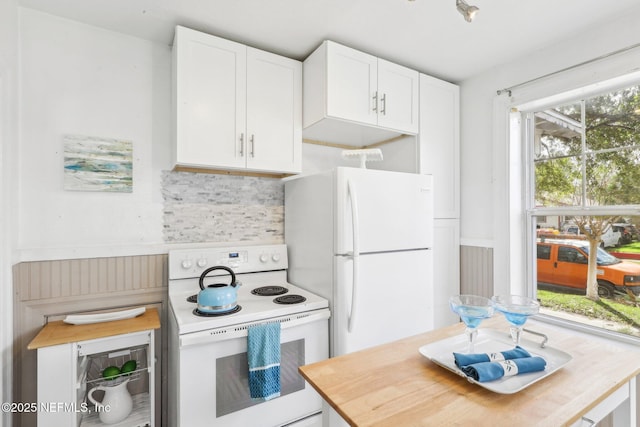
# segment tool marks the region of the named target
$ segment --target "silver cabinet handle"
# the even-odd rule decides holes
[[[372,97],[373,101],[373,111],[376,112],[377,112],[378,106],[378,96],[377,90]]]
[[[244,155],[244,133],[241,133],[240,140],[241,145],[240,146],[240,156],[243,157]]]
[[[382,108],[380,112],[384,115],[386,115],[386,94],[383,94],[382,97],[381,101],[382,105]]]
[[[254,135],[253,133],[250,137],[251,148],[251,152],[250,153],[251,157],[255,157],[255,140]]]

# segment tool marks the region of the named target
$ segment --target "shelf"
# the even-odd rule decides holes
[[[133,382],[139,379],[142,373],[148,371],[147,360],[147,345],[142,345],[137,347],[120,351],[106,352],[90,356],[85,380],[87,384],[91,386],[102,385],[107,386],[115,384],[114,381],[128,378]],[[105,368],[109,366],[113,366],[120,367],[130,360],[136,361],[136,369],[125,375],[123,374],[115,379],[109,380],[103,378],[102,373]]]
[[[118,423],[113,424],[109,424],[109,426],[116,427],[140,427],[151,426],[151,407],[149,393],[141,393],[132,396],[133,402],[133,410],[129,416],[124,420]],[[94,411],[92,407],[91,411],[85,416],[80,424],[80,427],[86,427],[97,426],[104,427],[105,425],[99,418],[99,413]]]

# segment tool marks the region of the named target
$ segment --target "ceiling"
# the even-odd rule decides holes
[[[175,25],[179,24],[303,61],[324,39],[330,39],[440,78],[457,83],[476,74],[597,26],[601,23],[632,13],[640,14],[638,0],[467,0],[481,9],[473,23],[467,23],[457,11],[454,0],[146,0],[18,0],[20,5],[154,41],[171,44]]]

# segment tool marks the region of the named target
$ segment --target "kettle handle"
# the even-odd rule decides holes
[[[231,280],[230,284],[231,286],[235,286],[236,281],[236,277],[234,271],[229,268],[225,266],[213,266],[204,271],[201,275],[199,281],[199,285],[202,290],[203,290],[205,289],[204,284],[204,278],[205,278],[207,274],[214,270],[218,270],[219,269],[227,271],[231,276]]]

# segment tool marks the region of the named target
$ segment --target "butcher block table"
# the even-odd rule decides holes
[[[339,414],[352,426],[547,426],[590,426],[615,409],[614,420],[616,426],[636,426],[636,378],[640,373],[640,348],[626,345],[530,319],[525,327],[548,336],[547,346],[568,353],[573,359],[550,375],[513,394],[501,394],[490,391],[438,365],[418,352],[422,346],[464,333],[464,327],[462,323],[361,351],[333,358],[299,368],[300,373]],[[509,327],[503,316],[497,315],[481,323],[480,332],[485,328],[508,331]],[[525,332],[525,338],[538,342],[543,340]]]

